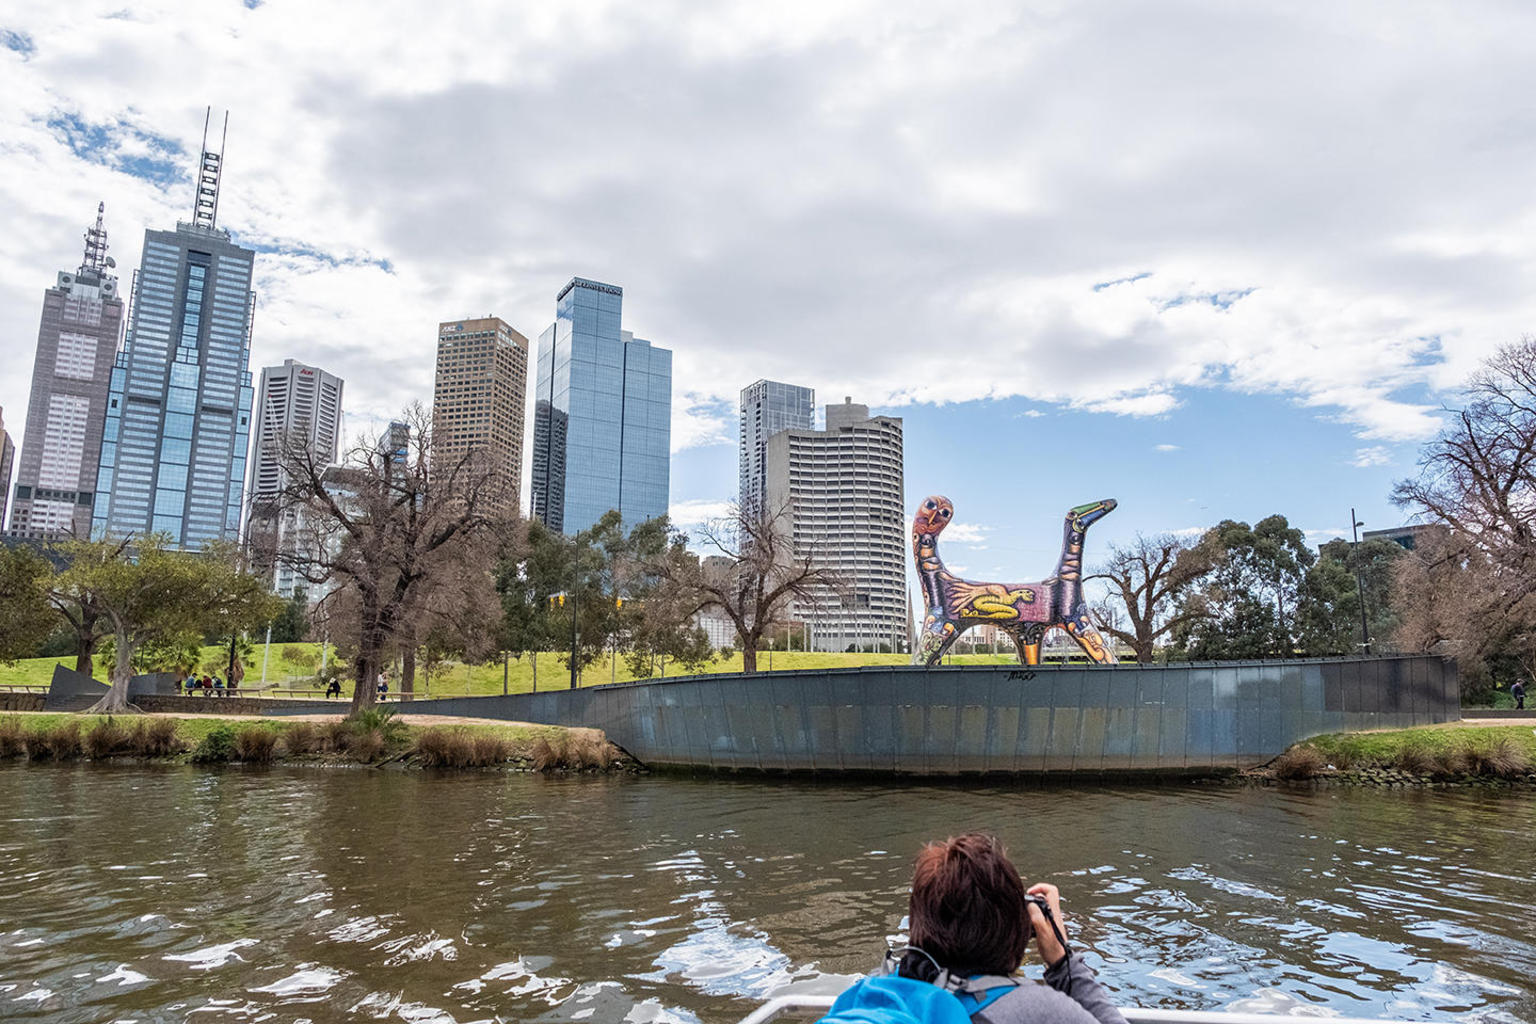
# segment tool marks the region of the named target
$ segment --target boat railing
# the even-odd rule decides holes
[[[1121,1007],[1121,1012],[1129,1024],[1273,1024],[1288,1019],[1287,1015],[1244,1012],[1199,1011],[1171,1009],[1143,1009]],[[788,994],[771,998],[741,1020],[739,1024],[768,1024],[773,1021],[808,1020],[827,1013],[836,997],[827,995]],[[1406,1024],[1401,1022],[1364,1018],[1328,1017],[1327,1024]]]

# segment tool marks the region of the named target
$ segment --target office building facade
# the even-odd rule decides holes
[[[342,427],[343,379],[316,367],[288,359],[282,365],[263,368],[255,406],[254,443],[250,458],[246,541],[253,568],[267,575],[275,592],[289,598],[306,583],[294,573],[293,559],[302,535],[297,510],[281,508],[280,497],[289,483],[282,461],[283,445],[305,443],[321,463],[336,462]]]
[[[15,458],[15,445],[4,425],[3,409],[0,409],[0,528],[5,523]]]
[[[253,388],[248,366],[255,297],[252,287],[255,252],[232,243],[229,233],[215,226],[221,155],[204,151],[192,222],[179,222],[174,231],[146,231],[140,269],[135,278],[127,336],[112,373],[98,478],[93,533],[114,536],[164,533],[177,548],[199,549],[212,542],[239,539]]]
[[[842,651],[851,647],[904,649],[909,639],[902,419],[884,416],[870,417],[868,407],[848,401],[825,407],[825,430],[785,430],[768,438],[766,498],[771,509],[785,508],[795,556],[810,556],[840,575],[846,592],[823,591],[813,602],[792,601],[787,618],[808,625],[812,649]]]
[[[536,379],[531,514],[553,529],[570,534],[589,528],[609,510],[619,510],[626,528],[667,513],[669,503],[671,386],[672,353],[621,329],[622,288],[574,277],[557,295],[557,320],[540,335]]]
[[[499,511],[510,516],[520,511],[519,489],[521,480],[529,341],[497,317],[443,322],[439,326],[432,418],[434,466],[456,466],[471,452],[483,453],[487,466],[498,474]]]
[[[89,536],[97,494],[97,474],[112,371],[124,313],[103,224],[104,206],[98,206],[96,225],[86,232],[83,263],[74,271],[59,271],[54,286],[45,290],[20,464],[16,476],[10,523],[11,535],[28,539]]]
[[[762,510],[767,488],[767,445],[769,437],[788,429],[811,430],[815,425],[815,389],[773,381],[759,380],[740,391],[739,447],[739,506],[744,514],[753,515]]]

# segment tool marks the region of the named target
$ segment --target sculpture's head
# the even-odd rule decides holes
[[[953,517],[953,506],[948,498],[940,495],[932,495],[925,499],[914,515],[913,528],[914,534],[923,534],[935,536],[945,528]]]
[[[1093,523],[1115,509],[1117,505],[1117,501],[1111,497],[1098,501],[1078,506],[1069,510],[1067,517],[1069,522],[1075,529],[1084,530]]]

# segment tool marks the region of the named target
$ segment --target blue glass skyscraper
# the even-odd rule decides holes
[[[671,353],[621,329],[622,288],[574,277],[557,295],[557,319],[539,338],[532,466],[532,514],[551,528],[572,534],[591,527],[606,512],[618,509],[627,528],[666,513],[669,506]]]
[[[193,222],[180,222],[174,231],[146,231],[143,253],[133,292],[129,327],[111,377],[93,521],[95,535],[167,534],[175,546],[197,550],[216,540],[238,540],[253,391],[248,365],[251,325],[255,296],[251,289],[254,251],[236,245],[215,224],[221,156],[203,151]]]

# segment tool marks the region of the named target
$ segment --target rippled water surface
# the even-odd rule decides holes
[[[1536,1020],[1530,980],[1536,976],[1536,796],[1448,792],[890,787],[659,778],[581,779],[304,768],[258,771],[102,766],[0,766],[0,1021],[735,1021],[769,991],[792,980],[839,988],[838,977],[867,970],[901,926],[910,861],[921,840],[979,826],[1001,833],[1027,877],[1061,885],[1076,938],[1122,1003],[1200,1009],[1256,1009],[1424,1020]]]

